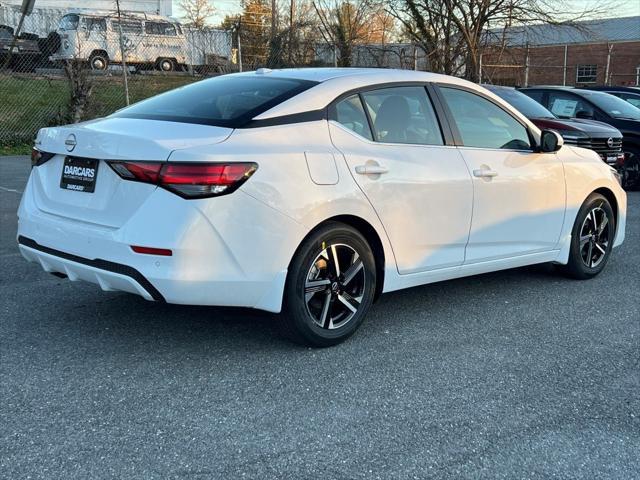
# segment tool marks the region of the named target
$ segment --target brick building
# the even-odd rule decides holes
[[[534,25],[489,31],[489,45],[481,57],[481,81],[487,83],[516,86],[539,85],[640,85],[640,16],[581,22],[575,26],[551,25]]]

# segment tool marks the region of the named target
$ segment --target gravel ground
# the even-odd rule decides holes
[[[29,170],[26,158],[0,158],[0,478],[191,478],[337,478],[478,478],[501,479],[549,478],[640,479],[640,305],[640,193],[629,193],[628,237],[599,278],[581,283],[558,276],[546,265],[439,283],[384,295],[371,312],[363,327],[351,340],[333,349],[315,350],[294,346],[279,338],[272,315],[247,310],[159,305],[128,294],[102,292],[93,285],[59,280],[20,258],[15,242],[16,210]]]

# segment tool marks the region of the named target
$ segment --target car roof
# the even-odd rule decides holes
[[[317,85],[279,104],[256,117],[257,120],[295,114],[322,109],[332,100],[349,91],[372,86],[399,83],[422,82],[438,82],[458,85],[487,93],[487,90],[467,80],[435,73],[409,70],[372,68],[302,68],[300,69],[260,69],[253,72],[244,72],[231,75],[246,76],[264,76],[312,81],[319,82]]]
[[[588,87],[579,87],[582,89],[596,91],[605,91],[622,92],[635,93],[640,94],[640,87],[626,86],[592,86]]]
[[[396,69],[374,68],[338,67],[319,67],[317,68],[293,68],[277,69],[261,68],[255,71],[245,72],[235,75],[263,75],[272,77],[285,78],[322,82],[333,79],[360,77],[384,77],[382,76],[404,77],[406,81],[436,81],[443,78],[453,78],[442,75],[429,72]]]

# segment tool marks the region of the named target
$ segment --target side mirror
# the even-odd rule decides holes
[[[563,137],[557,132],[553,130],[542,130],[541,134],[540,143],[540,151],[544,153],[552,153],[558,151],[563,146],[564,142]]]
[[[586,110],[581,110],[575,113],[576,118],[585,119],[593,119],[594,117],[593,112],[585,111]]]

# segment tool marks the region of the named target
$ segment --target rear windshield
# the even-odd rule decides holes
[[[231,75],[218,77],[191,84],[159,95],[140,102],[116,112],[111,116],[130,118],[150,119],[209,125],[234,128],[240,127],[259,114],[292,97],[314,86],[316,82],[282,78]]]

